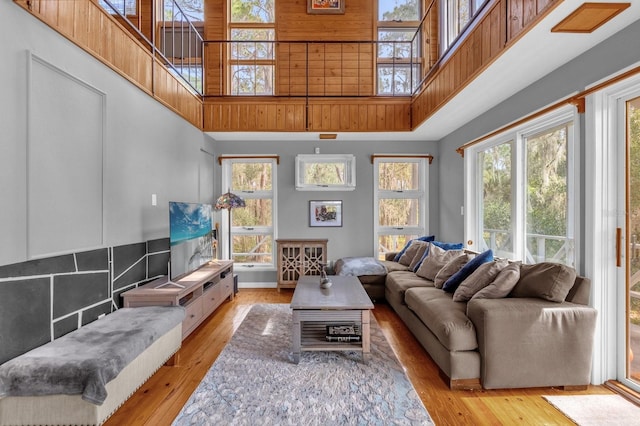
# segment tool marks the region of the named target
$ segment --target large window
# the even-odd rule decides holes
[[[574,112],[570,108],[536,120],[490,140],[469,148],[465,154],[467,175],[466,196],[467,212],[467,240],[471,241],[470,247],[479,251],[491,248],[497,256],[522,260],[526,263],[553,261],[575,266],[576,261],[575,244],[575,231],[577,218],[575,217],[576,193],[574,186],[576,170],[574,163]]]
[[[420,77],[420,44],[416,33],[421,17],[421,0],[378,0],[378,40],[377,65],[377,94],[390,96],[397,95],[411,95]]]
[[[419,156],[408,158],[396,158],[391,157],[376,157],[374,161],[374,235],[376,247],[374,253],[380,259],[384,259],[385,253],[400,251],[409,240],[426,234],[427,214],[427,159]]]
[[[229,86],[231,95],[274,95],[275,43],[275,0],[230,0],[230,7],[229,38],[232,42],[230,46],[229,59]]]
[[[476,14],[480,11],[482,7],[488,0],[441,0],[441,46],[443,53],[453,44],[456,39],[464,30]]]
[[[222,192],[229,190],[244,199],[246,207],[233,209],[231,213],[231,225],[232,257],[237,266],[270,268],[275,267],[273,254],[274,250],[276,208],[277,204],[276,177],[277,160],[273,158],[247,158],[222,159]],[[228,235],[226,227],[229,220],[225,217],[223,221],[223,234]],[[226,245],[227,238],[220,240]],[[228,253],[226,246],[224,252]]]

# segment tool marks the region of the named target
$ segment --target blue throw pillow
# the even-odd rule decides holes
[[[430,242],[435,240],[435,236],[433,235],[429,235],[431,236],[423,236],[416,239],[409,240],[404,247],[399,253],[397,253],[393,260],[393,261],[398,262],[401,257],[405,252],[414,240],[424,241],[426,242]]]
[[[494,260],[493,251],[490,249],[478,255],[471,260],[445,282],[443,286],[443,290],[450,293],[454,293],[458,286],[481,265]]]
[[[433,244],[443,249],[444,250],[459,250],[463,249],[463,243],[448,243],[436,241],[432,241]]]
[[[445,250],[461,250],[463,247],[463,243],[446,243],[433,240],[432,239],[431,243]],[[429,249],[428,247],[420,260],[414,268],[412,272],[416,272],[419,268],[424,260],[429,254]]]

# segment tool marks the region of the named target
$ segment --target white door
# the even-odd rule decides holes
[[[619,209],[624,212],[620,225],[621,231],[618,248],[620,260],[617,286],[618,290],[618,343],[617,370],[618,380],[635,389],[640,391],[640,90],[620,98],[616,110],[616,121],[619,128],[617,146],[624,149],[618,149],[618,159],[623,165],[619,169],[618,181],[625,190],[619,192]]]

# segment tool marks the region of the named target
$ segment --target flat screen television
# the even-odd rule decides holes
[[[176,202],[169,202],[170,244],[170,257],[169,280],[177,279],[197,269],[213,259],[213,251],[212,206],[208,204]]]

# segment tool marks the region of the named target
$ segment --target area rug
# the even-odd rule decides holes
[[[253,306],[240,326],[174,421],[174,425],[431,425],[433,422],[374,319],[371,325],[371,353],[365,364],[358,352],[302,352],[299,364],[294,364],[291,349],[292,314],[288,304],[260,304]]]
[[[543,396],[547,401],[559,410],[572,421],[581,426],[590,426],[623,425],[627,426],[640,425],[640,407],[637,406],[618,395],[605,394],[607,395],[583,395]]]

